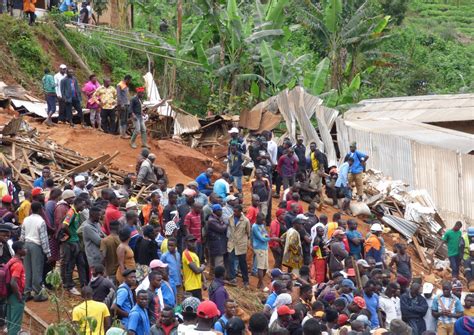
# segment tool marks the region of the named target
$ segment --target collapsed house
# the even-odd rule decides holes
[[[437,210],[449,229],[458,219],[472,225],[474,220],[474,94],[419,96],[364,100],[336,120],[338,146],[341,152],[348,152],[350,142],[356,141],[359,149],[368,154],[370,158],[367,162],[367,167],[382,171],[386,175],[405,182],[408,190],[426,190],[432,198]]]

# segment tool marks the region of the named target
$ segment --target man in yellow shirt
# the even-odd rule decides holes
[[[18,220],[19,224],[21,225],[26,217],[30,215],[32,197],[30,191],[25,191],[24,194],[24,200],[21,204],[17,210]]]
[[[200,261],[198,256],[196,253],[197,246],[196,245],[196,238],[192,235],[187,235],[185,238],[187,248],[183,252],[182,256],[183,274],[183,282],[185,291],[189,292],[193,296],[201,300],[202,300],[202,294],[203,280],[205,284],[205,278],[202,274],[205,268],[205,265],[200,265]]]
[[[90,286],[84,286],[81,294],[84,301],[72,309],[72,320],[80,326],[82,333],[90,335],[105,335],[106,331],[109,329],[111,324],[110,313],[106,304],[92,300],[93,291]],[[92,332],[90,325],[92,321],[85,319],[87,318],[95,319],[96,325]]]

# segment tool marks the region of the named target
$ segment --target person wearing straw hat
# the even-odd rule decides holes
[[[145,87],[138,87],[136,90],[136,95],[131,99],[130,104],[130,111],[134,124],[135,128],[131,137],[131,142],[130,144],[133,149],[137,148],[135,141],[139,133],[141,136],[142,148],[150,148],[147,143],[147,138],[145,122],[144,115],[142,109],[142,101],[144,97],[145,91]]]

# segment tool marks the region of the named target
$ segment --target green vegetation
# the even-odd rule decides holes
[[[36,80],[42,79],[44,68],[48,66],[49,62],[48,58],[41,46],[37,38],[33,32],[28,26],[26,22],[18,22],[14,19],[8,16],[2,15],[2,19],[0,21],[0,30],[4,39],[3,41],[15,58],[22,71],[29,76]]]
[[[365,98],[423,94],[474,92],[474,7],[471,0],[321,0],[251,0],[239,2],[235,0],[209,1],[205,0],[166,2],[155,0],[133,0],[135,11],[135,29],[146,43],[153,45],[151,50],[172,58],[167,58],[121,47],[95,33],[82,33],[63,27],[71,19],[57,13],[50,15],[86,63],[101,78],[107,76],[116,82],[128,73],[133,75],[133,86],[143,85],[142,75],[151,68],[163,97],[172,98],[175,104],[192,113],[203,115],[209,111],[215,113],[238,113],[275,94],[284,89],[300,85],[313,94],[321,95],[328,106],[344,106]],[[1,17],[0,25],[11,53],[22,71],[36,81],[41,78],[43,67],[52,65],[51,50],[45,52],[43,43],[46,39],[69,65],[73,60],[49,25],[41,25],[31,28],[24,23],[16,24],[11,18]],[[79,73],[79,79],[85,80],[84,74]]]

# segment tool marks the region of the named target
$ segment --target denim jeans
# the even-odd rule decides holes
[[[228,265],[229,270],[229,275],[230,279],[234,279],[236,277],[236,273],[234,265],[237,259],[238,263],[242,276],[242,277],[244,284],[245,284],[249,283],[248,268],[246,258],[246,254],[239,255],[235,255],[235,250],[230,253],[229,267]]]
[[[56,95],[54,94],[46,94],[47,110],[48,117],[52,117],[50,116],[55,113],[56,109]]]
[[[451,256],[449,257],[450,265],[452,272],[453,277],[454,277],[458,278],[459,274],[460,263],[460,259],[459,255],[457,256]]]
[[[117,106],[118,116],[119,114],[120,126],[123,127],[127,127],[129,115],[128,110],[128,105],[124,105],[126,106]]]
[[[241,192],[242,194],[242,178],[244,177],[240,176],[231,176],[234,178],[235,184],[240,194]]]

